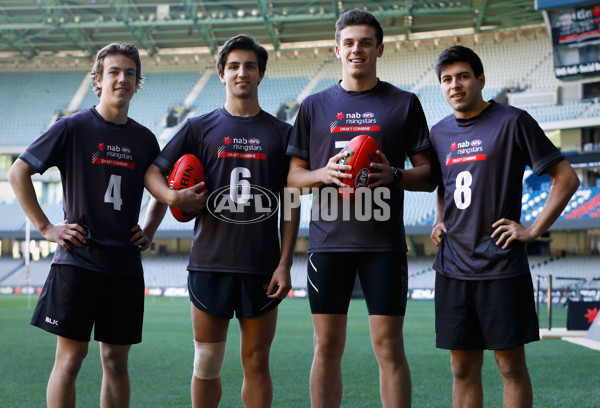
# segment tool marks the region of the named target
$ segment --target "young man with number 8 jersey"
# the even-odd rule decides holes
[[[235,313],[241,329],[241,357],[244,374],[241,399],[246,407],[271,407],[273,390],[269,367],[270,346],[275,334],[278,305],[291,288],[290,272],[299,218],[299,208],[284,219],[284,208],[279,212],[278,203],[286,182],[288,160],[285,154],[291,127],[261,109],[258,98],[258,86],[265,74],[268,52],[250,36],[238,35],[227,41],[220,50],[217,61],[218,75],[226,90],[226,102],[224,107],[186,121],[163,150],[147,173],[150,191],[158,200],[197,216],[188,267],[188,286],[191,303],[195,350],[194,367],[192,379],[192,406],[197,407],[218,407],[222,392],[221,373],[229,324]],[[184,154],[194,154],[204,166],[206,189],[203,183],[189,189],[175,191],[168,188],[163,175],[170,173],[175,162]],[[281,216],[281,250],[277,216]]]
[[[100,344],[103,372],[100,406],[128,406],[130,394],[127,362],[130,345],[141,342],[145,288],[140,251],[148,248],[164,211],[150,212],[144,230],[137,225],[144,187],[144,174],[159,152],[159,146],[153,133],[127,116],[131,99],[141,86],[141,64],[138,51],[133,45],[113,43],[100,50],[90,75],[94,89],[100,99],[99,105],[58,120],[18,158],[11,168],[8,179],[24,211],[43,237],[58,244],[50,271],[30,323],[58,336],[55,364],[46,389],[48,407],[75,407],[75,383],[81,364],[87,353],[92,327]],[[31,176],[55,166],[60,170],[63,192],[64,223],[51,224],[38,202]]]
[[[504,406],[532,407],[533,393],[525,359],[525,344],[539,339],[538,322],[533,300],[533,287],[528,263],[525,243],[538,237],[547,230],[558,217],[579,185],[579,179],[569,164],[530,115],[524,111],[505,104],[484,101],[481,94],[486,80],[480,58],[469,47],[453,46],[442,52],[437,60],[436,69],[442,92],[454,112],[431,128],[430,138],[437,160],[432,160],[432,174],[438,179],[438,209],[431,239],[439,247],[433,268],[437,271],[435,288],[436,318],[436,344],[438,348],[452,350],[453,407],[483,407],[483,395],[481,375],[484,349],[492,349],[504,383]],[[553,180],[553,186],[543,211],[529,228],[520,224],[523,173],[527,164],[538,174],[548,173]]]

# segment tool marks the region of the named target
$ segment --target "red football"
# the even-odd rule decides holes
[[[168,179],[168,186],[172,189],[178,190],[191,187],[205,181],[204,168],[199,159],[194,154],[185,154],[178,159],[173,168]],[[170,206],[170,210],[175,219],[181,222],[187,222],[195,218],[195,216],[186,213],[173,206]]]
[[[349,188],[340,188],[339,191],[343,198],[352,201],[355,197],[355,190],[361,187],[367,187],[369,183],[368,175],[371,171],[370,163],[381,163],[380,157],[375,152],[380,149],[375,139],[367,135],[359,135],[350,140],[341,152],[347,151],[348,155],[337,163],[341,164],[348,165],[353,167],[350,173],[354,177],[347,179],[341,179]]]

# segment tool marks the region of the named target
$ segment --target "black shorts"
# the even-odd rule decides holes
[[[194,271],[190,271],[188,275],[188,289],[191,302],[199,309],[213,316],[230,319],[235,315],[239,318],[257,317],[266,313],[275,308],[282,300],[267,297],[267,290],[271,280],[271,275],[246,274]]]
[[[94,326],[94,340],[101,342],[118,345],[136,344],[141,342],[143,321],[145,285],[143,275],[123,275],[103,273],[74,266],[53,264],[34,311],[31,324],[56,335],[79,341],[90,342],[91,330]]]
[[[504,279],[472,281],[448,278],[438,273],[436,277],[435,290],[435,304],[436,348],[453,350],[477,350],[484,349],[497,350],[513,348],[539,339],[539,325],[535,307],[533,286],[530,274]]]
[[[311,312],[315,314],[347,314],[350,300],[354,288],[357,272],[366,302],[369,315],[379,315],[404,316],[406,311],[408,280],[406,253],[398,251],[392,252],[344,252],[310,253],[307,264],[307,283]]]

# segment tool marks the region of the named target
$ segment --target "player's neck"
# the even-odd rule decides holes
[[[372,89],[376,86],[379,81],[378,77],[375,75],[371,75],[367,77],[363,78],[363,77],[359,78],[353,77],[349,75],[343,75],[343,79],[340,83],[340,85],[344,90],[354,92],[362,92],[367,91]]]
[[[248,117],[252,117],[257,115],[261,110],[257,96],[256,98],[252,97],[253,98],[227,98],[224,107],[227,112],[233,116]]]
[[[476,106],[471,109],[463,111],[454,110],[455,117],[458,119],[467,120],[479,116],[490,104],[490,102],[487,102],[482,99],[482,100],[478,102]]]
[[[105,103],[101,102],[96,106],[96,110],[105,121],[113,123],[118,124],[123,124],[127,123],[128,105],[124,106],[110,106]]]

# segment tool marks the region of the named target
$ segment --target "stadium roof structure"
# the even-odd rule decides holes
[[[381,20],[387,38],[394,37],[399,41],[409,41],[431,33],[431,37],[451,36],[461,32],[473,34],[491,32],[518,27],[543,24],[542,14],[534,8],[534,0],[327,0],[301,1],[235,0],[231,1],[201,0],[0,0],[0,64],[36,61],[93,59],[100,48],[113,41],[134,43],[141,51],[142,57],[178,56],[193,55],[197,56],[214,55],[225,40],[238,33],[250,34],[274,51],[314,47],[324,40],[331,47],[335,21],[343,11],[358,8],[369,10]]]

